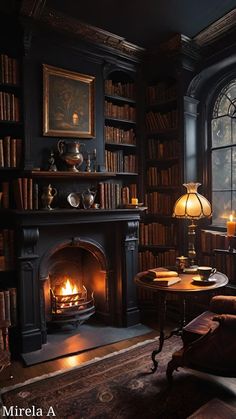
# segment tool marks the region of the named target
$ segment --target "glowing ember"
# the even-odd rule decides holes
[[[78,293],[78,289],[76,285],[72,285],[69,279],[67,279],[63,287],[61,287],[60,292],[61,295],[69,295],[76,294]]]

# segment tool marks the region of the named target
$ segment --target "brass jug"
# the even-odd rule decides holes
[[[52,210],[51,204],[54,198],[57,194],[57,192],[56,188],[53,188],[49,183],[49,185],[43,188],[43,192],[41,196],[41,199],[43,207],[42,209],[48,210]]]
[[[77,167],[81,166],[83,162],[83,156],[81,152],[80,151],[80,147],[84,144],[77,141],[73,142],[67,142],[67,143],[63,140],[59,140],[57,144],[57,146],[61,159],[65,161],[69,167],[68,166],[68,170],[73,172],[77,172],[79,171]]]
[[[94,203],[96,195],[96,191],[92,191],[89,189],[86,190],[86,191],[81,194],[82,200],[83,205],[84,209],[89,209]]]

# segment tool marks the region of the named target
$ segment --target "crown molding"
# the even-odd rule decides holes
[[[21,15],[29,17],[57,31],[64,32],[77,37],[82,40],[104,47],[115,50],[132,58],[139,58],[144,54],[145,49],[129,42],[124,38],[99,28],[82,22],[66,15],[51,8],[46,6],[46,0],[23,0],[21,10]]]
[[[213,44],[217,41],[223,38],[230,33],[230,32],[235,31],[236,17],[236,8],[227,13],[226,15],[219,19],[195,36],[193,39],[197,45],[204,48]]]

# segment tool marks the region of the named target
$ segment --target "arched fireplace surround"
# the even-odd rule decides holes
[[[50,308],[49,293],[52,279],[56,272],[61,270],[74,276],[78,266],[80,281],[94,293],[96,311],[95,315],[109,325],[120,327],[127,327],[139,323],[139,311],[137,307],[136,288],[133,280],[137,271],[139,210],[106,210],[102,211],[82,210],[56,210],[49,212],[45,211],[31,212],[26,213],[20,212],[15,219],[18,233],[17,243],[19,323],[20,351],[25,353],[40,349],[47,340],[47,328],[50,321]],[[68,269],[65,268],[68,259]]]

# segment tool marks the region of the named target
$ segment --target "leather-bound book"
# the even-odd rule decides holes
[[[2,182],[2,208],[8,209],[9,207],[9,182]]]
[[[10,151],[11,140],[10,136],[6,136],[5,138],[4,136],[3,142],[4,160],[4,166],[9,168],[10,166],[11,168],[11,160],[10,156],[11,150]]]

